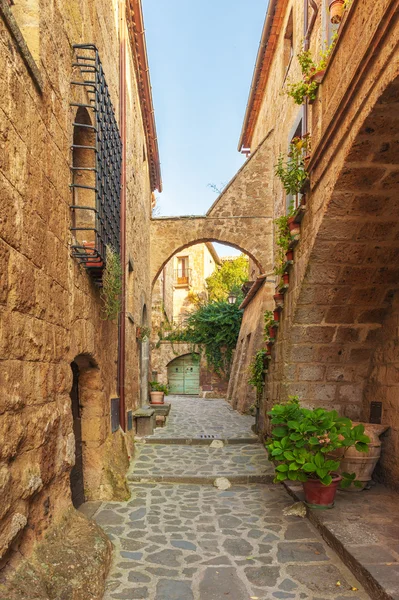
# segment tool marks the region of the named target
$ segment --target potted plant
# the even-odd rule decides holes
[[[288,250],[285,254],[287,263],[288,262],[293,261],[293,250],[289,249],[291,250]]]
[[[277,291],[276,292],[273,297],[274,300],[277,308],[283,308],[284,302],[284,296],[281,292]]]
[[[345,9],[345,0],[333,0],[329,2],[329,7],[330,19],[331,23],[336,24],[340,23],[342,19],[343,13]]]
[[[304,161],[309,141],[307,136],[293,138],[289,145],[289,150],[287,156],[281,153],[275,166],[275,173],[282,183],[286,193],[295,196],[299,193],[304,181],[309,177],[305,167]],[[294,206],[290,206],[289,216],[292,216]]]
[[[288,285],[289,283],[289,275],[288,273],[284,273],[282,277],[283,285]]]
[[[364,489],[372,478],[373,473],[381,454],[381,443],[379,436],[388,429],[387,425],[367,423],[354,423],[354,425],[363,425],[365,434],[371,439],[368,444],[368,448],[366,452],[359,452],[355,446],[347,448],[341,448],[331,454],[332,459],[339,457],[341,464],[338,473],[345,472],[354,472],[356,480],[360,482],[360,485],[348,487],[348,491],[360,491]]]
[[[141,341],[145,341],[149,339],[151,334],[151,330],[149,327],[143,326],[137,326],[136,329],[136,339]]]
[[[291,237],[295,237],[295,236],[300,234],[300,224],[295,222],[295,217],[293,216],[288,218],[288,225]]]
[[[340,417],[336,411],[328,411],[323,408],[308,409],[300,406],[298,397],[292,395],[287,403],[275,405],[269,413],[272,427],[271,439],[266,442],[269,458],[277,463],[275,482],[289,481],[302,481],[307,505],[314,508],[333,508],[338,484],[345,489],[352,484],[359,485],[354,475],[346,472],[338,473],[341,459],[337,457],[331,458],[331,453],[340,449],[354,447],[361,452],[367,452],[370,438],[364,434],[364,425],[353,426],[351,420],[345,417]]]
[[[122,280],[123,272],[119,254],[113,250],[112,246],[106,246],[106,261],[105,268],[102,275],[102,287],[100,296],[102,301],[103,319],[112,321],[118,318],[121,310],[122,302],[121,298],[122,294]]]
[[[276,323],[278,323],[280,320],[280,310],[275,309],[273,312],[273,318]]]
[[[82,244],[88,257],[84,264],[88,268],[103,268],[104,264],[95,246],[95,242],[82,241]]]
[[[151,391],[150,392],[151,404],[164,404],[164,396],[167,396],[169,392],[167,385],[159,383],[155,381],[151,381],[150,384]]]

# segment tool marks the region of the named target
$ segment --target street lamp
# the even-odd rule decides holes
[[[233,293],[230,293],[228,297],[228,303],[232,305],[236,303],[237,299],[237,295]]]

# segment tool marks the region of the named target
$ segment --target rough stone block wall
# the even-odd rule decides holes
[[[250,365],[257,351],[264,347],[264,314],[266,310],[272,310],[274,306],[273,299],[274,285],[269,283],[264,283],[248,306],[245,308],[236,349],[227,394],[227,398],[233,407],[241,412],[247,412],[250,408],[256,404],[256,390],[248,384],[249,373]]]
[[[40,4],[40,58],[35,65],[43,80],[41,93],[4,19],[0,18],[0,79],[3,92],[0,99],[0,378],[2,390],[0,405],[0,438],[5,441],[0,448],[0,491],[3,502],[0,513],[0,556],[6,556],[9,549],[18,547],[27,556],[32,546],[71,504],[69,476],[74,460],[71,402],[72,373],[70,363],[78,356],[89,359],[94,379],[86,376],[82,397],[82,424],[84,440],[84,470],[86,498],[127,497],[123,479],[127,464],[127,442],[120,432],[110,433],[110,399],[117,396],[117,324],[103,321],[100,294],[86,273],[70,256],[71,150],[76,109],[69,104],[84,99],[86,94],[70,84],[74,78],[72,44],[94,42],[98,47],[113,103],[118,117],[119,59],[117,1],[80,2],[73,0],[54,2],[43,0]],[[128,209],[130,216],[127,226],[128,245],[135,261],[134,278],[130,275],[131,310],[138,322],[143,304],[150,299],[149,260],[149,223],[151,202],[147,166],[142,164],[144,136],[131,56],[128,63],[130,83],[128,98]],[[134,334],[130,331],[127,340],[129,366],[126,381],[128,407],[134,407],[137,397],[138,363]]]

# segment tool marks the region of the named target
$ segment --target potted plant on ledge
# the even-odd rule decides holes
[[[367,452],[370,440],[364,433],[364,425],[353,426],[351,420],[345,417],[340,417],[336,411],[328,411],[322,408],[308,409],[300,406],[298,398],[294,396],[285,404],[276,404],[269,413],[273,427],[271,437],[266,443],[270,461],[277,462],[275,482],[290,481],[300,481],[303,485],[306,504],[312,508],[326,509],[334,507],[334,501],[338,485],[344,488],[360,485],[355,479],[355,475],[344,472],[338,475],[338,471],[342,457],[330,457],[331,453],[341,448],[346,449],[354,446],[359,452]]]
[[[159,383],[155,381],[151,381],[150,384],[151,391],[150,392],[151,404],[164,404],[164,396],[167,396],[169,392],[168,386],[164,384]]]

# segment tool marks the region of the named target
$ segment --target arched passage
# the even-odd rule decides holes
[[[356,420],[370,421],[371,415],[371,402],[377,402],[382,422],[390,426],[389,439],[391,451],[384,453],[380,465],[385,481],[396,487],[399,474],[399,361],[399,167],[399,76],[385,88],[357,126],[356,135],[352,143],[348,141],[343,160],[332,190],[323,207],[322,219],[317,222],[317,214],[313,207],[320,206],[324,188],[321,180],[309,199],[309,216],[305,216],[301,228],[301,241],[294,255],[294,265],[290,275],[290,288],[285,301],[291,312],[284,309],[268,381],[269,402],[297,393],[308,404],[333,408]]]

